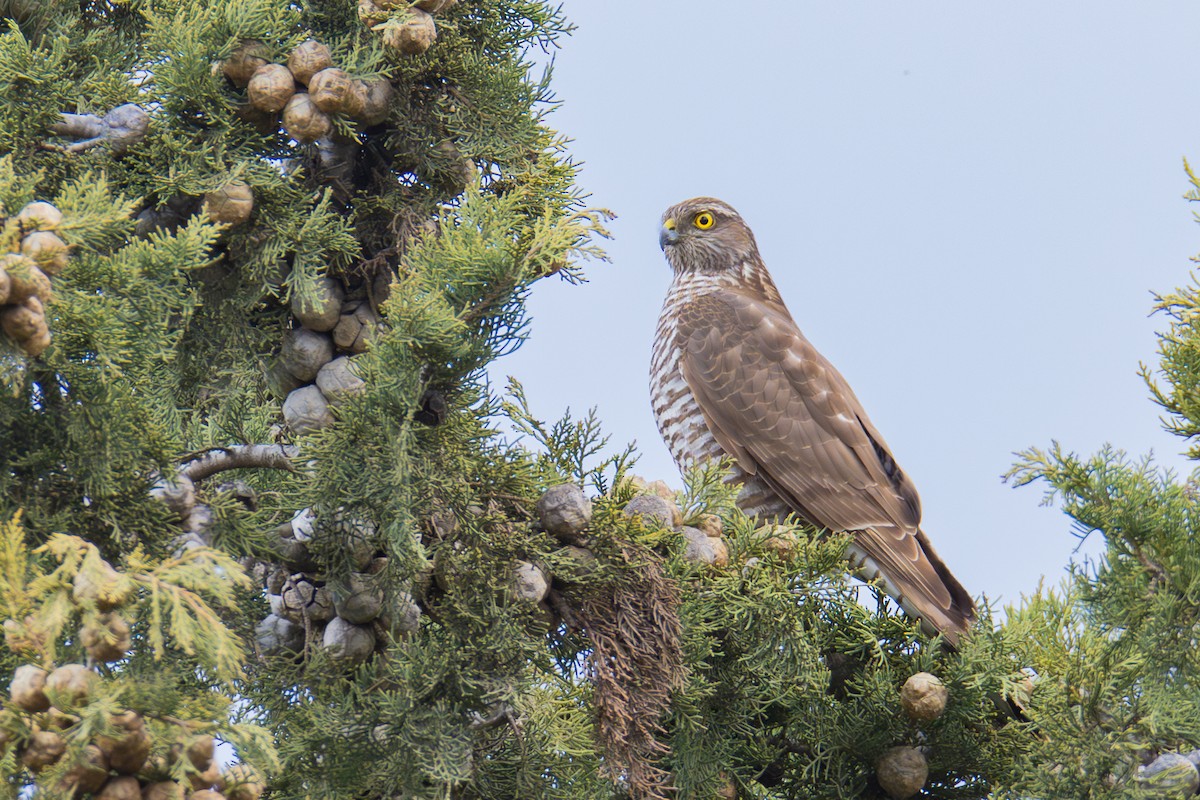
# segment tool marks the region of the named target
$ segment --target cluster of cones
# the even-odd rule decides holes
[[[19,251],[0,255],[0,328],[9,339],[29,357],[42,355],[51,342],[51,334],[46,320],[44,304],[52,297],[51,277],[59,274],[68,262],[68,245],[54,232],[62,222],[62,214],[55,206],[45,202],[34,202],[25,206],[12,221],[17,226],[20,237]]]

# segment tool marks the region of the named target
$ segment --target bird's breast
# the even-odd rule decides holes
[[[684,306],[707,293],[727,287],[732,282],[722,276],[686,274],[677,274],[665,299],[658,323],[651,357],[650,386],[651,404],[658,428],[674,460],[681,471],[727,455],[706,423],[703,413],[680,368],[681,344],[678,340],[678,320]],[[791,510],[759,477],[749,475],[735,463],[727,481],[743,484],[736,501],[739,508],[749,515],[763,518],[785,516]]]

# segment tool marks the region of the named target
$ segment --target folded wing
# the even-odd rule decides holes
[[[681,355],[680,369],[715,437],[748,473],[759,475],[806,520],[832,530],[854,532],[856,548],[875,565],[886,586],[909,612],[918,614],[937,629],[952,635],[965,629],[974,611],[970,597],[939,559],[920,529],[920,499],[842,375],[805,339],[784,306],[735,288],[700,296],[681,309],[678,332]]]

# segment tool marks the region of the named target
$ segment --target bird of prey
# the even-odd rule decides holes
[[[921,527],[920,497],[843,376],[806,340],[786,307],[758,251],[753,233],[736,210],[718,199],[701,197],[678,203],[664,213],[659,241],[674,274],[658,323],[650,373],[651,401],[658,426],[679,468],[729,455],[736,462],[730,479],[743,484],[736,503],[746,514],[767,520],[793,513],[821,528],[851,534],[851,563],[864,578],[877,580],[910,616],[920,619],[926,630],[940,632],[952,646],[976,615],[972,599],[934,551]]]

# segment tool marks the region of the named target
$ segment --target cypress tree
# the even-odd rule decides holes
[[[979,797],[1012,789],[1052,796],[1149,784],[1139,765],[1198,744],[1191,684],[1186,532],[1192,490],[1103,454],[1093,464],[1032,452],[1014,476],[1049,480],[1079,519],[1117,541],[1106,563],[1064,593],[1043,592],[998,625],[985,607],[978,632],[952,651],[845,573],[845,540],[794,521],[764,525],[737,512],[720,463],[692,471],[679,492],[633,475],[636,452],[609,442],[596,416],[535,419],[520,384],[489,386],[483,369],[520,344],[528,329],[524,301],[539,279],[582,280],[581,262],[600,258],[606,212],[586,207],[564,139],[549,126],[550,76],[530,60],[571,31],[562,11],[538,0],[50,0],[0,0],[0,301],[0,602],[6,623],[0,667],[10,686],[0,718],[0,767],[7,795],[172,798],[346,798]],[[1164,344],[1163,403],[1190,437],[1189,291],[1161,300],[1178,322]]]
[[[1017,484],[1044,483],[1047,502],[1060,502],[1080,536],[1103,536],[1104,550],[1095,561],[1074,565],[1068,578],[1054,591],[1043,587],[1009,616],[1008,628],[1034,644],[1025,654],[1038,678],[1029,715],[1041,734],[1040,769],[1025,771],[1017,785],[1037,796],[1141,797],[1184,798],[1200,790],[1200,657],[1196,649],[1197,589],[1200,585],[1200,553],[1195,538],[1198,512],[1197,474],[1181,476],[1155,465],[1151,457],[1136,459],[1110,446],[1087,458],[1054,443],[1047,449],[1028,449],[1009,475]],[[1196,398],[1200,383],[1200,330],[1196,325],[1200,298],[1193,284],[1156,297],[1154,309],[1170,321],[1160,338],[1158,370],[1141,366],[1153,399],[1164,410],[1163,426],[1189,444],[1185,453],[1191,460],[1200,455],[1194,441],[1200,419]],[[1200,181],[1184,163],[1192,188],[1185,197],[1200,202]]]

